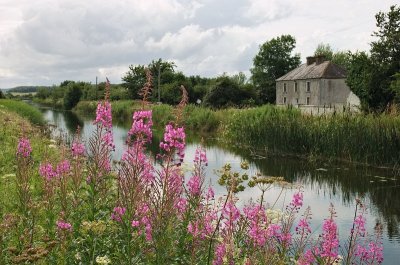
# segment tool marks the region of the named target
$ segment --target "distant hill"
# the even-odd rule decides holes
[[[38,86],[18,86],[13,88],[12,88],[7,91],[9,92],[13,92],[24,93],[28,93],[37,92]]]
[[[32,93],[37,92],[38,89],[46,86],[19,86],[5,90],[3,88],[3,91],[5,91],[13,93]]]

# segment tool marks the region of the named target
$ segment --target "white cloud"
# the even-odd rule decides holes
[[[0,87],[4,88],[23,84],[40,84],[47,85],[56,84],[66,79],[91,81],[97,76],[107,75],[118,83],[130,64],[146,64],[155,59],[175,60],[179,70],[187,74],[214,76],[225,72],[229,73],[248,72],[260,44],[282,34],[293,34],[297,41],[296,52],[301,52],[303,58],[312,53],[319,42],[330,43],[335,49],[368,50],[372,39],[371,34],[375,27],[375,14],[380,11],[388,11],[390,5],[396,4],[396,0],[353,0],[322,1],[308,0],[145,0],[87,0],[83,1],[73,0],[0,0]]]

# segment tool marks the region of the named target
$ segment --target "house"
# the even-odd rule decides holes
[[[318,56],[314,57],[307,57],[307,62],[276,80],[276,105],[290,105],[301,108],[310,108],[314,107],[321,108],[334,108],[338,110],[346,108],[357,109],[360,105],[360,101],[356,95],[352,93],[346,83],[346,71],[341,67],[331,62],[326,60],[324,56]]]

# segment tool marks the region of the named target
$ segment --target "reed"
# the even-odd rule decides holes
[[[302,115],[297,109],[282,109],[267,105],[262,107],[236,111],[224,120],[224,138],[230,142],[240,143],[260,149],[275,152],[342,159],[350,161],[381,166],[396,166],[400,158],[400,117],[385,114],[379,115],[351,114],[347,113],[327,116],[318,116]]]

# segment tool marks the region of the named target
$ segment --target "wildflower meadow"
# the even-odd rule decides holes
[[[248,163],[242,162],[240,172],[234,171],[229,163],[217,171],[218,184],[226,188],[226,195],[217,198],[212,187],[206,185],[207,153],[201,145],[197,148],[190,177],[186,179],[182,167],[185,155],[184,109],[188,97],[185,88],[181,87],[183,97],[174,114],[175,119],[168,123],[156,157],[151,157],[146,148],[152,140],[152,111],[148,108],[147,99],[151,91],[151,77],[148,73],[146,84],[141,92],[143,99],[142,109],[133,114],[131,127],[126,137],[126,149],[120,161],[114,162],[111,157],[114,150],[111,109],[107,81],[105,98],[98,103],[94,122],[96,128],[88,142],[81,142],[79,128],[71,144],[61,143],[56,157],[46,156],[39,162],[35,162],[31,155],[37,151],[31,147],[29,139],[23,134],[15,147],[16,171],[15,187],[18,200],[14,211],[2,213],[0,228],[0,264],[211,264],[215,265],[230,264],[327,264],[379,264],[383,263],[382,229],[378,224],[373,231],[366,231],[366,207],[361,200],[357,201],[352,228],[339,232],[349,235],[346,241],[340,242],[336,220],[337,214],[333,205],[327,205],[326,216],[320,231],[311,231],[312,208],[304,207],[302,185],[289,185],[297,191],[283,211],[278,211],[264,199],[270,188],[277,185],[288,185],[283,178],[248,174]],[[260,189],[262,196],[239,207],[237,196],[243,189]]]

